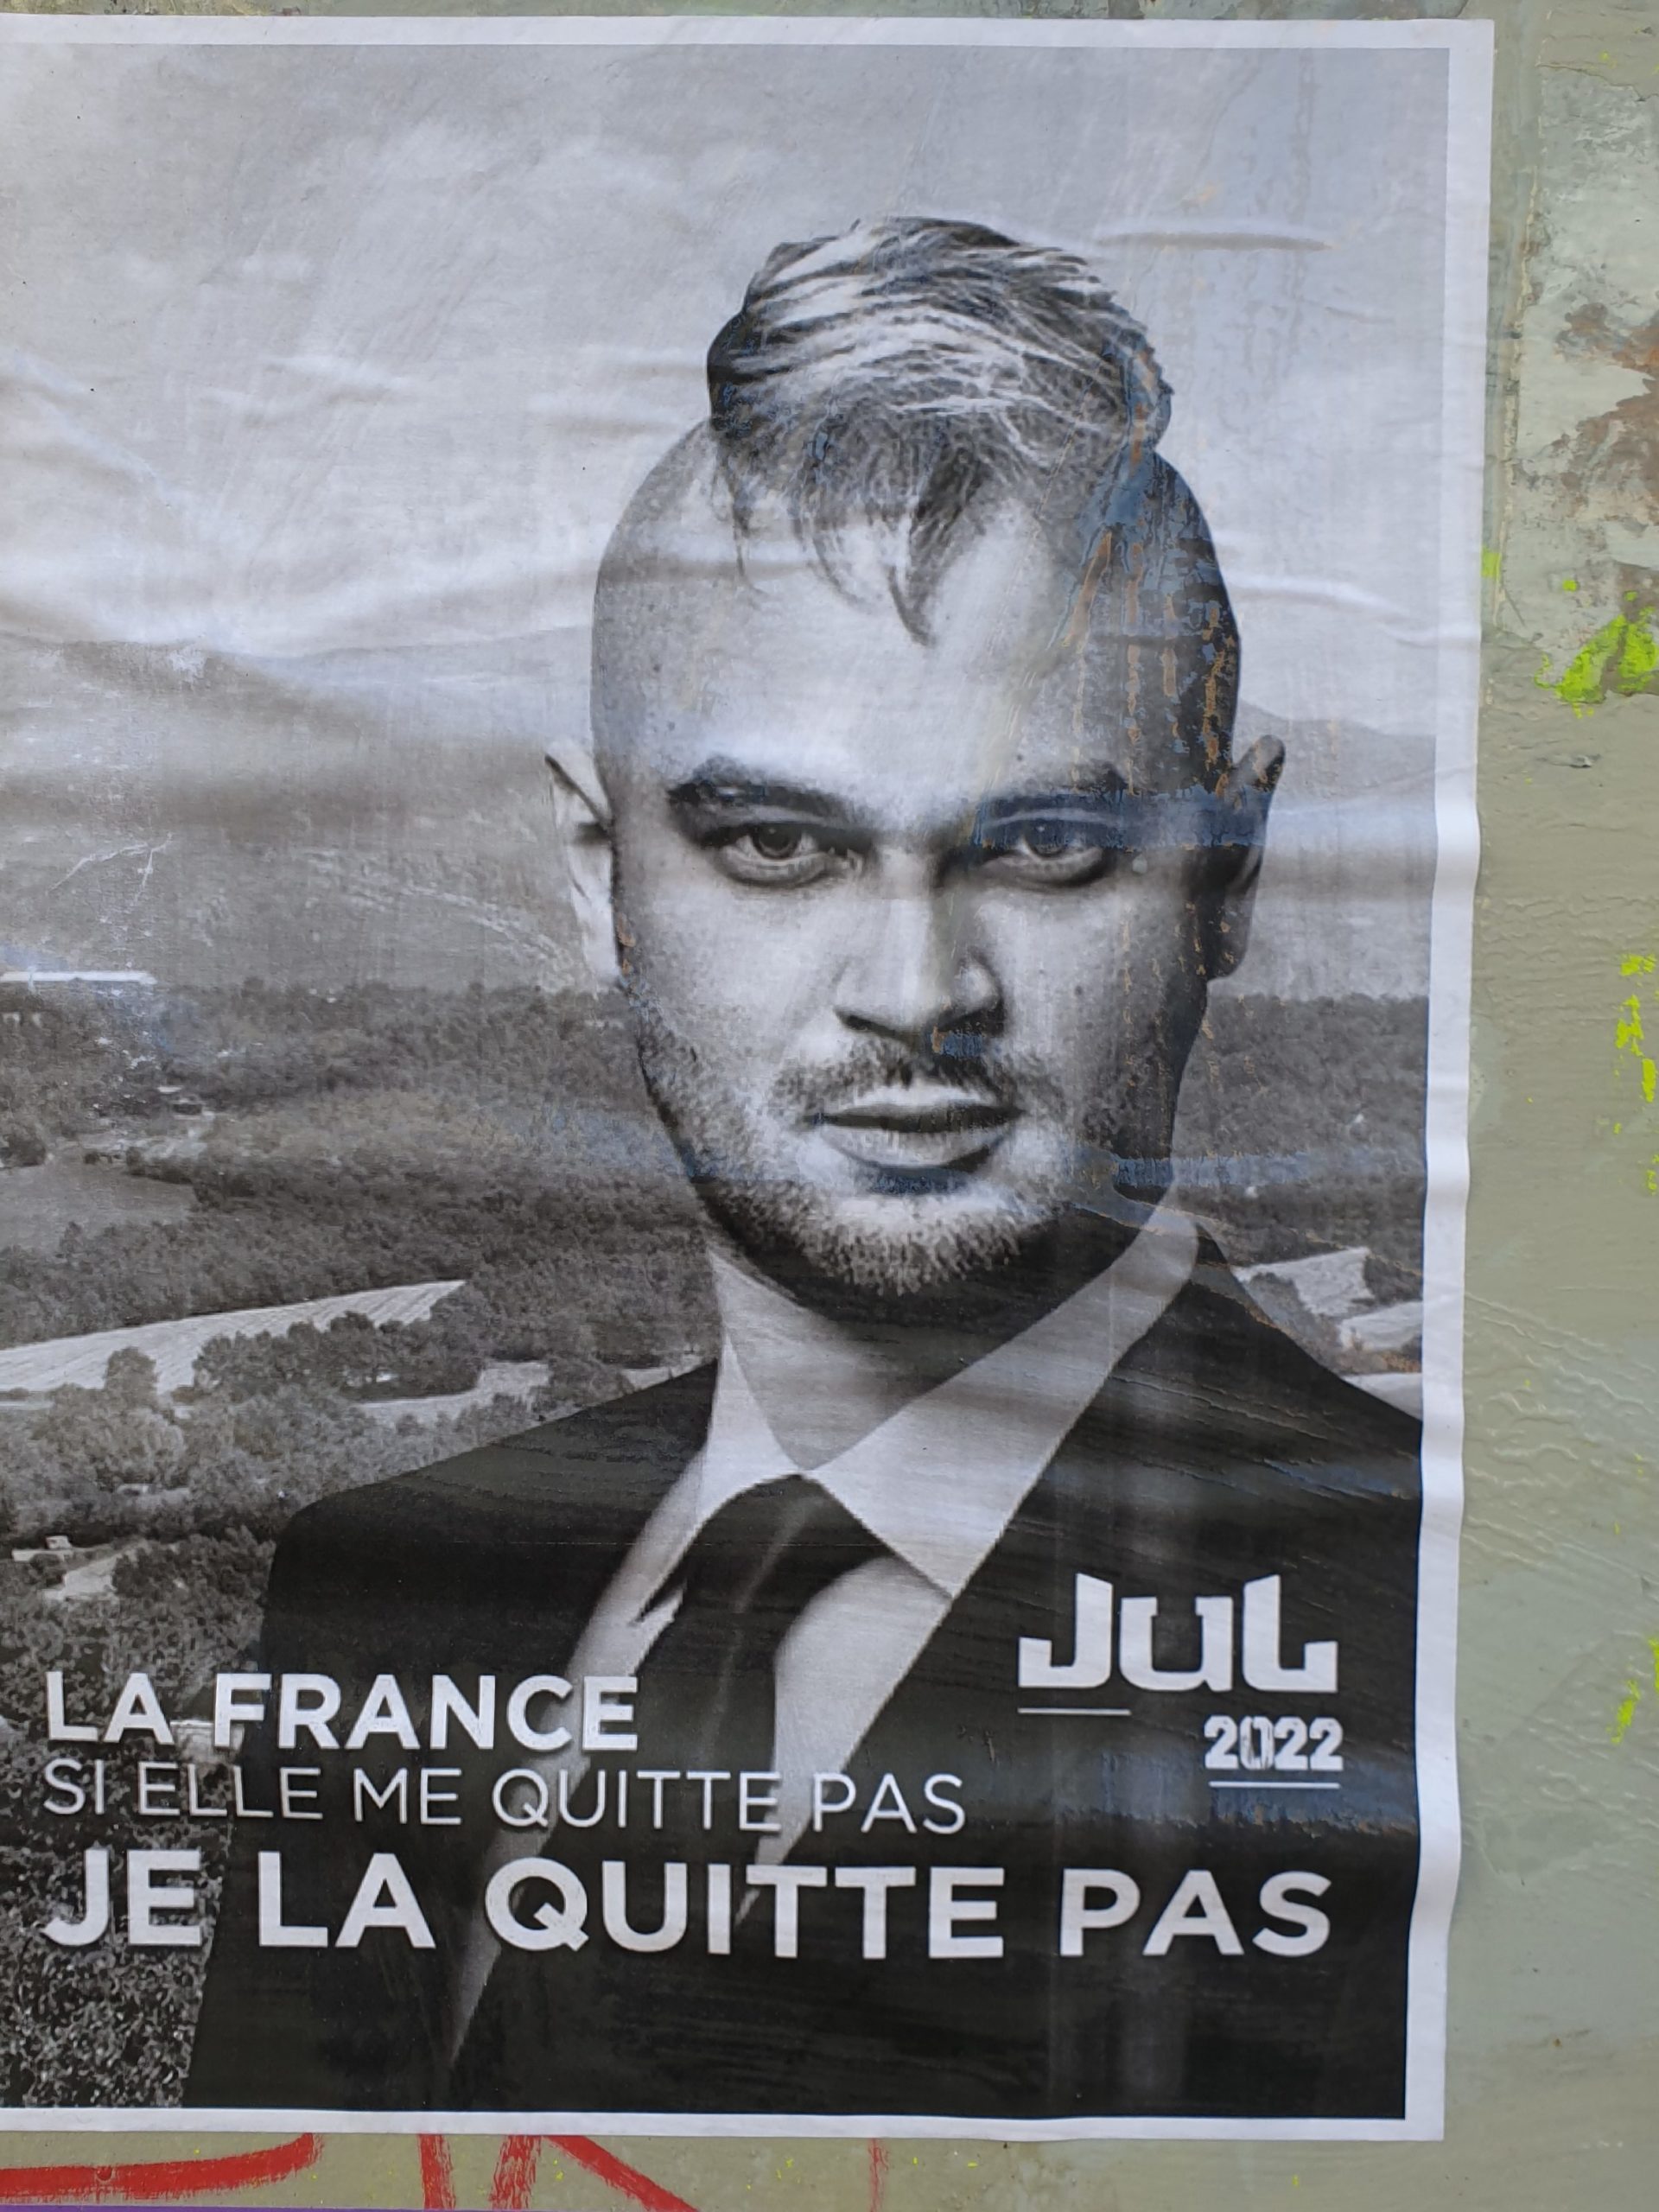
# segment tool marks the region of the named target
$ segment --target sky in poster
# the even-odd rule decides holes
[[[0,178],[10,205],[4,334],[10,525],[0,555],[0,649],[15,678],[7,749],[17,802],[3,837],[26,908],[7,953],[189,965],[213,906],[232,969],[386,969],[406,978],[497,962],[562,976],[569,942],[548,901],[543,820],[525,809],[547,726],[582,715],[587,605],[604,536],[644,468],[701,410],[702,353],[770,247],[885,208],[945,211],[1087,253],[1147,325],[1177,398],[1167,448],[1210,513],[1245,632],[1245,691],[1258,715],[1298,733],[1281,851],[1344,852],[1345,888],[1279,869],[1287,916],[1258,960],[1257,987],[1408,988],[1421,983],[1421,853],[1436,688],[1444,55],[1423,53],[706,49],[8,50],[0,82]]]

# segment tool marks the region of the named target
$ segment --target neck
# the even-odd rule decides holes
[[[979,1287],[912,1313],[873,1310],[869,1302],[834,1299],[808,1302],[783,1287],[716,1231],[709,1240],[711,1270],[723,1332],[756,1402],[780,1446],[804,1472],[836,1458],[908,1403],[1028,1327],[1108,1266],[1132,1240],[1133,1230],[1096,1220],[1091,1234],[1068,1236],[1043,1268],[1021,1269],[993,1296]]]

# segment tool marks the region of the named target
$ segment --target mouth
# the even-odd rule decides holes
[[[1012,1109],[978,1093],[944,1084],[893,1086],[869,1091],[817,1117],[817,1126],[830,1146],[856,1163],[878,1171],[904,1173],[971,1170],[991,1154],[1007,1136],[1015,1117]]]

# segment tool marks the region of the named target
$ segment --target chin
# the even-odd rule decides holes
[[[812,1304],[858,1304],[867,1308],[907,1310],[1011,1281],[1033,1253],[1046,1243],[1064,1210],[1032,1204],[1003,1189],[831,1197],[801,1186],[772,1186],[764,1192],[704,1182],[699,1193],[711,1214],[745,1255],[782,1287]]]

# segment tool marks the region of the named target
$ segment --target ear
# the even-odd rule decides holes
[[[613,851],[610,805],[591,753],[575,746],[550,747],[546,758],[551,773],[556,826],[567,864],[571,902],[584,956],[594,984],[602,989],[620,984],[613,902]]]
[[[1216,798],[1222,809],[1236,817],[1240,840],[1227,854],[1209,939],[1206,970],[1211,982],[1233,973],[1248,948],[1255,893],[1264,853],[1266,823],[1271,801],[1284,766],[1285,750],[1277,738],[1260,739],[1242,759],[1233,761],[1216,788]]]

